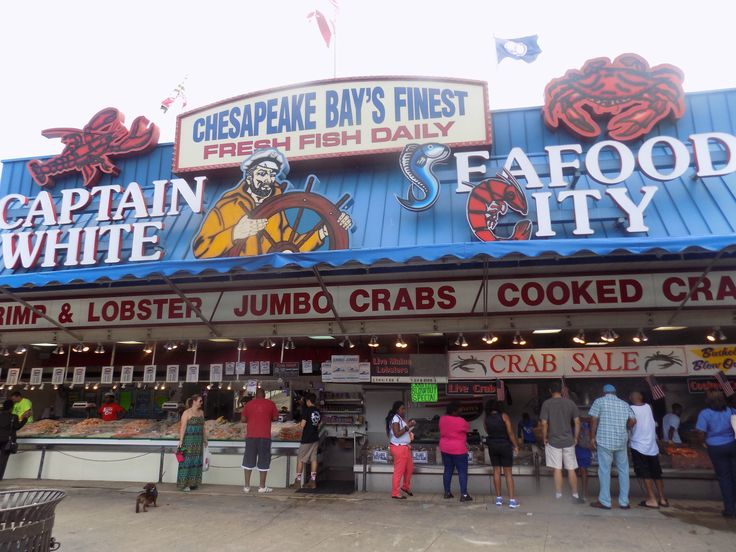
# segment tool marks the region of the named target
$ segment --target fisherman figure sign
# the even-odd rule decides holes
[[[278,150],[269,149],[256,152],[242,163],[243,178],[236,187],[224,193],[207,215],[193,243],[193,254],[199,258],[258,255],[273,252],[300,252],[312,251],[322,246],[329,236],[331,249],[347,248],[347,232],[353,224],[349,215],[319,195],[310,193],[314,178],[310,177],[306,191],[285,193],[287,182],[281,179],[290,171],[287,160]],[[304,209],[314,211],[320,221],[303,232],[298,231]],[[299,209],[299,214],[295,220],[295,227],[291,226],[286,216],[286,209]],[[288,201],[299,196],[300,202]],[[338,204],[346,203],[345,197]]]

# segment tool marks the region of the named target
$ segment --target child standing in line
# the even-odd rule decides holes
[[[578,465],[577,475],[581,478],[582,484],[582,491],[580,495],[584,500],[587,496],[588,490],[588,468],[591,464],[592,460],[591,435],[591,421],[589,416],[580,416],[580,432],[578,442],[575,448],[576,457]]]

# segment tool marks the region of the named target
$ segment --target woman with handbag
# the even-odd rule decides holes
[[[177,478],[177,487],[179,491],[188,492],[195,489],[201,484],[203,468],[203,457],[204,449],[207,445],[207,437],[204,424],[203,401],[202,396],[194,394],[186,402],[187,409],[183,412],[180,423],[180,435],[177,455],[184,458],[179,463]]]
[[[406,499],[406,496],[401,495],[399,490],[409,496],[413,496],[411,489],[411,481],[413,470],[413,462],[411,448],[411,443],[413,439],[412,429],[416,424],[415,420],[405,421],[406,409],[403,401],[396,401],[393,405],[386,418],[386,431],[390,441],[389,447],[394,463],[394,468],[392,482],[392,499]]]
[[[19,422],[16,416],[11,413],[15,402],[9,399],[3,403],[0,413],[0,481],[4,478],[5,471],[10,454],[17,452],[16,431],[25,425],[27,418]]]

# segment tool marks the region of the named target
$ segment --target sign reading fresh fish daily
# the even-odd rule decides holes
[[[177,121],[174,173],[234,167],[257,150],[270,148],[279,149],[292,161],[307,159],[399,151],[408,143],[429,141],[454,146],[490,145],[491,135],[487,85],[479,81],[438,78],[386,77],[321,81],[249,94],[205,107],[180,115]]]

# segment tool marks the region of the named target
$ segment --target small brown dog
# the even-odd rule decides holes
[[[157,508],[156,500],[157,501],[158,492],[155,484],[151,483],[147,483],[144,487],[144,491],[137,496],[136,505],[136,513],[140,513],[140,508],[142,507],[143,512],[147,512],[147,508],[152,505]]]

